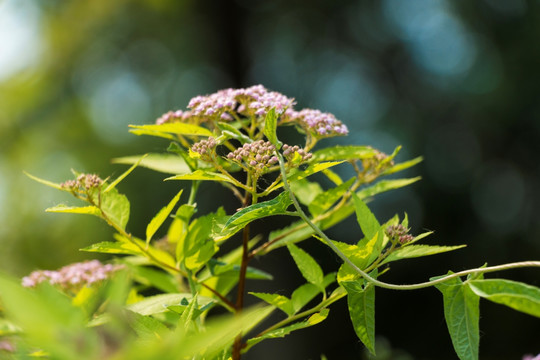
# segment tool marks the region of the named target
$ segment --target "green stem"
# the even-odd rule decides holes
[[[524,267],[540,267],[540,261],[527,261],[505,264],[496,266],[471,269],[448,275],[438,279],[426,282],[414,284],[400,285],[386,283],[373,278],[356,266],[327,236],[318,226],[314,224],[304,212],[290,188],[288,184],[287,177],[282,156],[276,152],[278,156],[285,189],[288,193],[299,215],[324,241],[336,254],[356,272],[368,281],[379,287],[396,290],[414,290],[429,287],[446,281],[450,279],[476,273],[485,273]]]

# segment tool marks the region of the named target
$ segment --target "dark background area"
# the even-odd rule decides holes
[[[71,177],[69,168],[106,175],[119,175],[125,167],[109,164],[112,157],[166,150],[167,142],[128,134],[127,125],[151,123],[167,110],[184,109],[191,97],[229,87],[246,87],[257,83],[297,99],[297,108],[310,107],[333,113],[351,129],[349,137],[326,140],[320,144],[368,144],[388,153],[401,144],[400,162],[421,155],[426,160],[405,174],[424,178],[408,188],[377,196],[370,206],[382,222],[396,213],[408,212],[413,232],[436,231],[426,242],[444,245],[468,244],[467,248],[452,253],[394,264],[385,280],[395,283],[420,282],[432,276],[484,265],[538,259],[540,255],[540,71],[540,1],[499,0],[467,1],[432,0],[337,1],[203,1],[151,0],[35,1],[3,0],[0,9],[0,269],[22,276],[37,268],[50,269],[93,256],[76,251],[92,242],[111,239],[111,231],[96,219],[47,214],[42,209],[70,199],[23,176],[22,170],[57,182]],[[442,298],[435,288],[412,292],[377,291],[376,308],[381,359],[455,359],[443,316]],[[321,325],[255,347],[245,359],[319,359],[322,352],[330,359],[355,359],[364,356],[342,303],[332,308],[329,318]],[[520,359],[523,354],[540,352],[540,321],[485,301],[481,302],[481,359]],[[163,175],[140,168],[119,187],[132,200],[131,232],[142,234],[148,220],[177,192],[178,183],[162,183]],[[283,249],[253,263],[276,275],[273,283],[248,283],[253,291],[274,290],[287,295],[303,281]],[[326,271],[335,271],[339,263],[337,257],[313,240],[301,246],[319,259]],[[220,187],[205,183],[199,203],[203,209],[213,210],[224,196]],[[354,219],[328,232],[331,237],[351,242],[359,240]],[[537,269],[491,274],[540,286]],[[262,231],[269,232],[276,222],[260,222]]]

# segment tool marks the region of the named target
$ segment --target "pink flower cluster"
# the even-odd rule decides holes
[[[269,91],[263,85],[256,85],[248,88],[232,89],[233,88],[225,89],[209,95],[193,97],[190,101],[187,108],[192,109],[192,114],[196,116],[218,116],[224,120],[231,120],[231,116],[228,112],[236,112],[246,115],[252,114],[264,117],[270,109],[275,108],[278,113],[284,112],[287,108],[291,107],[295,104],[294,99],[289,98],[278,92]]]
[[[298,122],[305,130],[318,136],[322,136],[324,137],[331,136],[348,135],[348,128],[341,121],[337,120],[333,114],[328,113],[324,113],[318,110],[310,109],[304,109],[300,111],[290,111],[287,113],[289,120]]]
[[[87,190],[101,186],[103,181],[98,175],[94,174],[80,174],[76,180],[69,180],[59,185],[63,188],[66,188],[77,191],[82,191]]]
[[[391,238],[393,242],[394,241],[398,241],[398,242],[403,245],[413,240],[414,238],[412,235],[408,234],[409,230],[410,229],[405,228],[402,224],[397,224],[399,225],[392,225],[387,227],[386,232],[387,236]]]
[[[260,140],[252,143],[247,143],[227,155],[228,159],[239,163],[243,162],[249,166],[256,169],[263,170],[269,166],[278,163],[278,158],[274,155],[275,147],[274,145],[267,141]]]
[[[171,122],[188,120],[187,119],[192,115],[190,111],[186,111],[179,110],[175,111],[170,111],[164,114],[159,118],[156,120],[156,124],[159,125]]]
[[[200,154],[201,155],[205,155],[214,148],[217,144],[215,140],[211,135],[207,140],[202,140],[198,142],[193,144],[191,149],[192,151]]]
[[[44,270],[35,271],[22,279],[22,285],[26,287],[34,287],[43,282],[49,282],[50,284],[58,286],[65,290],[76,290],[81,288],[106,279],[114,272],[122,268],[122,265],[103,264],[97,260],[92,260],[68,265],[56,271]]]

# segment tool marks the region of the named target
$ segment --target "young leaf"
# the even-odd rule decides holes
[[[371,239],[374,237],[381,227],[374,215],[363,201],[355,194],[353,194],[353,197],[358,224],[359,224],[366,238]]]
[[[155,124],[147,125],[129,125],[129,127],[139,130],[143,130],[160,133],[169,133],[181,135],[208,136],[213,136],[212,132],[205,128],[195,125],[179,122],[174,123],[168,123],[159,125]]]
[[[218,122],[217,124],[219,129],[221,130],[223,134],[231,138],[232,138],[239,140],[242,144],[254,142],[253,141],[253,140],[247,136],[245,135],[232,125],[228,123],[222,122]]]
[[[101,202],[100,206],[105,215],[104,219],[109,223],[111,222],[115,224],[124,230],[126,226],[129,219],[130,213],[130,205],[129,201],[125,195],[119,194],[116,188],[112,188],[111,190],[106,193],[101,193]]]
[[[452,341],[456,353],[461,360],[478,360],[479,338],[479,296],[474,293],[469,286],[465,284],[458,278],[454,278],[434,286],[443,294],[444,308],[444,312],[447,325]]]
[[[318,287],[322,291],[324,291],[324,277],[323,272],[321,268],[317,262],[306,252],[293,244],[288,244],[287,247],[297,266],[300,271],[305,279],[310,283]]]
[[[291,192],[292,191],[300,202],[305,205],[309,205],[319,194],[323,193],[323,190],[320,185],[316,182],[310,182],[305,179],[303,179],[290,183]]]
[[[316,173],[327,169],[340,164],[344,162],[344,161],[320,162],[316,162],[310,161],[310,165],[304,170],[300,170],[296,169],[292,171],[288,178],[289,182],[297,181],[298,180],[303,179],[311,175]],[[281,184],[282,187],[282,183]]]
[[[315,194],[316,196],[314,200],[308,204],[308,208],[310,212],[313,216],[317,216],[323,213],[331,207],[334,203],[340,199],[354,182],[356,178],[352,178],[344,183],[319,194]]]
[[[484,280],[469,280],[467,283],[472,291],[477,295],[490,301],[504,305],[533,316],[540,318],[540,288],[514,281],[502,279],[488,279]]]
[[[183,158],[175,154],[166,154],[150,153],[140,162],[139,166],[167,174],[186,174],[192,172]],[[135,164],[141,157],[139,154],[134,156],[130,156],[111,159],[113,163],[122,164]]]
[[[174,305],[181,305],[183,301],[190,301],[193,296],[189,293],[172,293],[168,294],[161,294],[145,298],[145,299],[136,303],[128,305],[127,308],[132,311],[142,315],[152,315],[168,311],[167,307]],[[214,299],[206,297],[198,296],[198,303],[201,307],[216,301]]]
[[[147,154],[145,154],[138,160],[126,171],[106,187],[103,193],[106,193],[115,188],[118,183],[119,183],[133,171],[141,162],[146,156],[147,158]]]
[[[420,257],[442,253],[459,249],[464,247],[467,245],[451,246],[440,246],[418,245],[410,245],[408,246],[402,247],[394,251],[384,259],[381,263],[381,265],[392,261],[403,260],[401,259]]]
[[[71,207],[63,205],[58,205],[51,208],[46,208],[45,212],[62,213],[87,214],[96,216],[101,217],[101,212],[98,207],[93,206],[75,207]]]
[[[313,156],[311,162],[331,161],[342,160],[353,160],[371,158],[376,154],[376,150],[368,146],[333,146],[335,147],[330,147],[319,150],[313,153]]]
[[[231,229],[238,229],[242,228],[249,223],[255,220],[272,215],[285,214],[287,209],[292,202],[287,191],[282,193],[275,197],[274,199],[252,205],[242,209],[230,217],[228,221],[227,221],[223,230],[225,232]]]
[[[413,178],[401,179],[386,180],[382,180],[371,186],[365,188],[357,192],[358,197],[362,199],[373,196],[377,194],[391,190],[397,189],[411,184],[421,179],[421,177],[417,177]]]
[[[389,175],[397,172],[402,171],[415,165],[423,161],[423,157],[418,157],[411,160],[401,163],[396,164],[393,166],[385,170],[381,175]]]
[[[272,108],[267,114],[265,118],[264,130],[264,134],[267,138],[269,142],[278,148],[279,148],[278,140],[276,134],[277,119],[277,115],[274,108]]]
[[[183,191],[182,188],[177,194],[169,203],[166,207],[162,208],[150,222],[147,226],[146,231],[146,243],[148,244],[155,233],[167,218],[180,198]]]
[[[297,288],[291,295],[291,301],[293,305],[294,313],[296,313],[309,303],[312,299],[320,293],[320,289],[316,286],[310,283],[306,283]],[[332,272],[324,276],[323,284],[324,288],[336,281],[336,273]]]
[[[182,174],[171,177],[164,179],[165,181],[172,180],[203,180],[208,181],[227,182],[235,184],[234,180],[227,176],[220,173],[213,172],[204,170],[197,170],[191,173]]]
[[[50,187],[60,190],[65,191],[69,191],[68,189],[62,188],[61,184],[51,182],[34,176],[26,172],[23,172],[24,174],[33,180],[43,184]]]
[[[269,304],[274,306],[281,310],[290,316],[294,314],[294,310],[293,305],[290,299],[285,296],[277,294],[273,294],[256,292],[249,292],[249,294],[253,295],[268,303]]]
[[[158,320],[150,316],[145,316],[138,313],[134,312],[128,310],[128,314],[129,324],[136,333],[142,340],[155,339],[161,339],[163,334],[169,332],[168,328],[164,324]]]
[[[380,254],[382,250],[382,242],[383,238],[382,229],[371,238],[372,239],[365,238],[356,245],[352,245],[340,242],[334,241],[333,242],[355,265],[361,269],[364,269],[372,263]],[[338,282],[349,281],[356,280],[359,276],[357,272],[353,270],[349,264],[345,263],[340,268],[337,276]]]
[[[312,315],[307,319],[282,328],[276,329],[258,337],[252,338],[247,341],[247,347],[243,350],[245,351],[249,350],[253,346],[262,341],[267,339],[278,338],[282,338],[289,334],[293,331],[309,327],[317,324],[323,321],[327,318],[329,311],[328,309],[322,309],[321,311]]]
[[[375,356],[375,287],[370,283],[364,286],[361,285],[360,279],[356,281],[345,281],[340,283],[346,290],[348,295],[347,298],[349,312],[353,325],[355,331],[358,337],[370,352]]]

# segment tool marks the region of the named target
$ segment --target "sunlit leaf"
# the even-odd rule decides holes
[[[204,170],[197,170],[191,173],[182,174],[167,178],[164,180],[199,180],[208,181],[227,182],[235,184],[234,180],[227,176],[222,174]]]
[[[340,283],[346,290],[348,295],[347,298],[349,313],[355,332],[358,337],[370,352],[375,356],[375,287],[370,283],[362,286],[363,280],[358,280],[356,281],[345,281]]]
[[[262,341],[268,339],[278,338],[282,338],[289,334],[293,331],[306,328],[314,325],[318,324],[326,319],[328,315],[329,311],[328,309],[322,309],[321,311],[312,315],[307,319],[303,321],[292,324],[269,332],[261,336],[249,339],[247,342],[247,347],[243,350],[245,351],[249,350],[253,346]]]
[[[163,154],[151,153],[140,162],[139,166],[167,174],[186,174],[192,172],[183,158],[175,154],[169,154],[165,153]],[[140,158],[139,154],[135,156],[130,156],[111,159],[113,163],[122,164],[135,164]]]
[[[101,212],[98,208],[94,206],[74,207],[67,206],[63,205],[59,205],[57,206],[45,209],[46,212],[61,213],[85,214],[101,217]]]
[[[24,172],[24,174],[33,180],[48,186],[59,190],[68,191],[68,189],[62,188],[61,184],[48,181],[34,176],[26,172]]]
[[[382,180],[373,185],[370,186],[358,191],[357,195],[362,199],[373,196],[377,194],[407,186],[415,182],[419,181],[422,177],[414,177],[416,178],[400,179],[386,180]]]
[[[224,232],[232,230],[236,230],[237,231],[252,221],[269,216],[281,214],[286,214],[286,210],[292,202],[287,191],[282,193],[270,200],[252,205],[242,209],[230,217],[223,230]]]
[[[335,146],[322,149],[314,152],[312,157],[311,162],[331,161],[342,160],[353,160],[370,158],[374,156],[377,152],[376,150],[368,146]]]
[[[381,227],[379,223],[374,215],[365,203],[355,194],[353,194],[353,198],[357,220],[366,238],[371,239],[374,237]]]
[[[533,316],[540,318],[540,288],[519,282],[502,279],[488,279],[484,280],[469,280],[467,283],[472,291],[477,295],[493,302],[501,304]]]
[[[274,306],[286,313],[289,316],[294,314],[294,310],[293,305],[290,299],[285,296],[277,294],[264,293],[256,292],[249,292],[249,294],[253,295],[261,299],[269,304]]]
[[[168,217],[176,204],[177,204],[183,191],[181,189],[169,203],[166,207],[162,208],[154,217],[147,226],[146,231],[146,243],[148,244],[155,233],[160,227],[163,223]]]
[[[130,128],[141,130],[153,131],[161,133],[169,133],[181,135],[208,136],[213,136],[212,132],[205,128],[199,126],[186,123],[178,122],[173,123],[168,123],[157,125],[158,124],[144,125],[129,125]]]
[[[290,183],[291,190],[300,202],[305,205],[309,205],[317,196],[323,192],[323,190],[320,185],[316,182],[311,182],[305,179],[294,181],[294,182]]]
[[[393,166],[385,170],[381,175],[387,175],[402,171],[411,167],[414,166],[422,161],[423,161],[423,157],[417,157],[413,159],[408,161],[396,164]]]
[[[314,216],[320,215],[326,211],[337,201],[346,193],[350,186],[354,183],[355,179],[351,178],[346,182],[340,185],[318,194],[314,194],[317,196],[308,204],[308,208],[311,214]]]
[[[138,166],[145,157],[147,157],[147,154],[141,156],[129,169],[122,174],[106,187],[103,191],[103,193],[107,193],[108,192],[114,188]]]
[[[161,294],[145,298],[145,299],[136,303],[128,305],[127,308],[132,311],[144,315],[152,315],[168,311],[168,306],[178,305],[182,305],[183,302],[192,300],[192,293],[170,293],[168,294]],[[206,297],[198,296],[198,301],[199,305],[204,305],[215,302],[214,299]]]
[[[313,284],[319,288],[320,290],[324,291],[323,281],[324,277],[323,272],[321,268],[317,262],[306,252],[293,244],[288,244],[287,246],[289,251],[302,275],[308,282]]]
[[[272,108],[267,114],[265,118],[264,129],[264,134],[267,138],[269,142],[279,148],[278,140],[276,134],[277,119],[277,115],[274,108]]]
[[[444,312],[447,325],[452,341],[456,353],[461,360],[478,360],[479,338],[479,296],[474,293],[471,289],[458,278],[454,278],[434,286],[443,293]]]
[[[320,289],[316,286],[310,283],[306,283],[297,288],[291,295],[291,300],[295,313],[302,309],[306,305],[316,296],[320,293]],[[328,287],[332,283],[336,281],[336,272],[326,274],[323,280],[323,284],[324,288]]]
[[[441,246],[419,245],[410,245],[408,246],[402,247],[394,251],[387,257],[381,262],[381,265],[392,261],[402,260],[402,259],[419,257],[437,254],[455,250],[465,247],[467,245],[451,246]]]

